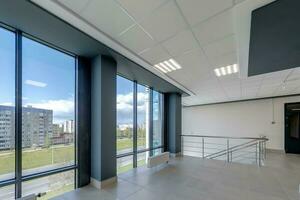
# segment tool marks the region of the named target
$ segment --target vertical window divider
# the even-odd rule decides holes
[[[164,145],[165,141],[164,142],[165,138],[165,116],[164,112],[165,114],[164,99],[164,95],[162,92],[160,96],[161,98],[160,97],[161,111],[161,116],[162,120],[161,123],[161,134],[162,132],[161,137],[161,145]],[[163,153],[165,151],[163,147],[162,150]]]
[[[149,116],[150,114],[149,119],[149,136],[150,156],[154,155],[153,154],[153,149],[152,151],[153,147],[153,88],[150,88],[149,103]]]
[[[137,100],[138,102],[137,95],[137,83],[138,82],[134,81],[133,96],[133,153],[134,151],[133,158],[133,168],[137,168],[137,148],[138,144],[137,139],[138,139],[137,132]]]
[[[78,116],[78,91],[78,56],[76,56],[75,59],[75,83],[74,81],[75,87],[75,99],[74,97],[75,105],[75,111],[74,128],[74,147],[75,151],[74,152],[74,161],[76,168],[74,171],[74,177],[75,189],[78,188],[78,147],[78,139],[77,141],[78,135]]]
[[[16,40],[15,65],[16,69],[15,70],[15,103],[15,176],[16,180],[15,185],[15,197],[17,198],[21,198],[22,192],[22,32],[18,30],[16,32]]]

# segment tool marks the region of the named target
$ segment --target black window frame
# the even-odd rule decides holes
[[[15,34],[15,177],[10,179],[0,181],[0,188],[2,187],[14,185],[15,187],[15,198],[22,198],[22,183],[27,181],[36,179],[74,170],[74,190],[78,187],[77,181],[78,169],[78,148],[77,115],[76,109],[77,111],[78,79],[78,56],[70,52],[60,48],[45,41],[39,39],[23,31],[0,22],[0,28],[4,29],[11,32]],[[31,174],[23,176],[22,173],[22,75],[22,38],[25,37],[41,44],[65,54],[74,58],[75,62],[74,68],[75,72],[74,79],[75,88],[74,109],[75,113],[74,126],[74,164],[67,166],[53,169],[41,172]]]

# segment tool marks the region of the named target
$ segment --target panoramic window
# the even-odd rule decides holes
[[[128,153],[133,152],[133,82],[126,79],[122,77],[118,76],[117,79],[117,155],[125,154]],[[128,169],[132,168],[132,160],[129,155],[128,157],[119,158],[117,161],[118,163],[118,171],[123,171],[124,169]]]
[[[149,95],[150,89],[147,87],[138,84],[137,87],[137,135],[138,143],[137,141],[138,149],[138,150],[145,149],[149,148],[148,139],[149,141],[149,113],[150,109],[149,102]]]
[[[162,94],[156,91],[153,91],[153,144],[152,144],[154,149],[155,148],[161,146],[162,146],[163,142],[162,143],[163,135],[163,125],[162,127],[163,121],[163,115]]]
[[[23,64],[22,102],[23,100],[22,119],[22,163],[23,175],[25,175],[67,166],[74,165],[75,151],[74,147],[75,135],[74,113],[75,103],[74,97],[75,95],[75,58],[30,39],[23,37],[23,56],[22,60]]]
[[[14,32],[0,28],[0,133],[0,199],[13,199],[31,194],[44,193],[48,193],[41,199],[47,199],[75,188],[75,154],[76,150],[75,145],[76,138],[75,129],[75,84],[76,58],[67,54],[23,36],[22,31]],[[15,109],[21,106],[20,101],[16,99],[16,91],[23,91],[18,93],[22,102],[22,113],[18,114]],[[21,151],[16,151],[17,147],[15,143],[18,139],[21,141]],[[20,167],[16,167],[15,161],[19,161],[21,157]],[[17,127],[21,127],[22,132],[17,133]],[[22,79],[21,85],[14,84]],[[21,121],[16,120],[16,114],[20,117]],[[20,65],[15,61],[22,61]],[[55,169],[57,174],[53,173]]]
[[[144,86],[138,84],[137,87],[137,150],[149,149],[150,148],[149,141],[149,133],[150,135],[149,128],[149,121],[150,107],[149,103],[150,97],[150,90],[148,87]],[[140,166],[145,165],[147,159],[149,155],[149,152],[145,152],[137,155],[137,165]]]
[[[15,34],[12,32],[2,28],[0,28],[0,92],[0,156],[0,181],[11,179],[15,178],[15,122],[15,58]],[[14,187],[10,186],[6,187],[6,191],[12,190],[11,196],[14,197]],[[0,199],[5,199],[6,195],[2,190],[0,187]]]
[[[162,141],[163,135],[163,96],[161,93],[154,91],[150,88],[124,78],[117,76],[117,173],[121,173],[146,164],[151,152],[155,155],[162,152],[163,140]],[[136,123],[134,120],[134,116],[136,116]],[[136,108],[135,106],[134,102],[136,102]],[[150,102],[154,102],[151,105]]]

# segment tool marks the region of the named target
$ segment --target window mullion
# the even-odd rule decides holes
[[[15,193],[16,198],[20,198],[22,195],[22,141],[22,32],[18,30],[17,32],[16,30],[16,56],[15,54],[16,60],[16,67],[15,74],[16,72],[15,85],[15,138],[15,174],[16,178]]]
[[[133,153],[134,151],[133,160],[133,167],[136,168],[137,166],[137,144],[138,146],[137,139],[138,139],[137,134],[137,83],[138,82],[134,81],[133,96]]]
[[[149,118],[149,143],[150,149],[154,149],[153,148],[153,90],[154,89],[150,88],[149,107],[149,112],[150,110],[149,115],[150,115]],[[154,155],[153,154],[153,151],[151,150],[150,152],[150,156]]]

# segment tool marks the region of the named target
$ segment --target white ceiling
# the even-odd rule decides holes
[[[298,68],[251,77],[247,77],[248,50],[249,46],[251,11],[273,0],[48,0],[42,1],[32,0],[36,3],[111,47],[172,83],[192,95],[183,99],[183,105],[190,105],[229,101],[300,93],[300,69]],[[151,66],[173,57],[183,68],[164,75]],[[227,76],[215,77],[213,69],[229,65],[239,63],[240,73]]]

